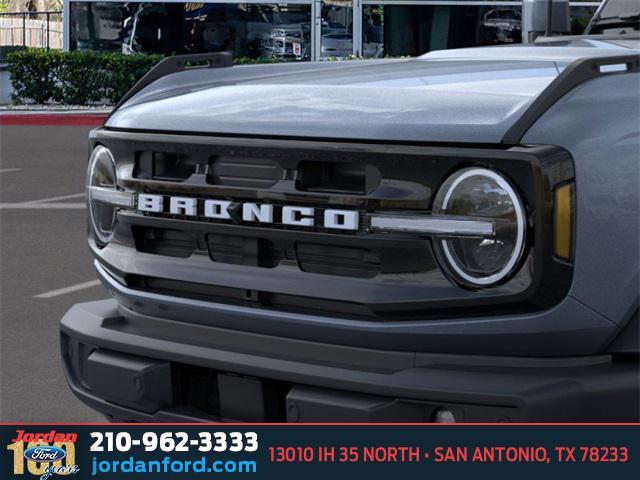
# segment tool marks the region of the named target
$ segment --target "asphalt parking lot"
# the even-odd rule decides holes
[[[84,181],[87,156],[87,134],[92,127],[78,126],[29,126],[3,125],[0,132],[0,422],[80,422],[103,421],[103,417],[85,406],[71,394],[66,384],[60,363],[58,326],[60,318],[74,303],[106,298],[106,293],[98,283],[94,274],[86,241],[84,194]]]

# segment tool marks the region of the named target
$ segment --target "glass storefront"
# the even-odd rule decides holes
[[[148,53],[174,54],[219,51],[232,51],[236,57],[265,58],[280,60],[307,60],[357,55],[369,58],[392,56],[418,55],[434,50],[521,42],[521,1],[408,0],[292,0],[288,3],[274,3],[270,0],[259,0],[254,3],[233,3],[229,0],[221,0],[199,3],[165,2],[79,1],[65,0],[65,9],[68,13],[66,47],[71,50],[119,51],[127,54]],[[599,2],[572,2],[572,34],[581,33]]]
[[[384,56],[419,55],[428,51],[482,45],[489,45],[521,42],[521,7],[511,6],[462,6],[440,5],[366,5],[363,14],[363,56]]]
[[[515,43],[522,43],[521,18],[521,6],[509,4],[481,5],[422,5],[410,4],[394,5],[390,2],[382,5],[378,4],[365,5],[363,9],[362,56],[367,57],[400,56],[406,55],[415,56],[434,50]],[[571,25],[573,34],[581,34],[597,7],[593,6],[585,6],[571,7],[572,20]]]
[[[353,53],[353,9],[351,0],[322,0],[321,19],[321,56],[324,58],[330,58],[334,57],[338,58],[351,56]]]
[[[236,57],[291,59],[310,59],[311,6],[295,4],[174,3],[97,2],[70,2],[70,32],[69,49],[74,50],[91,50],[120,51],[127,54],[144,53],[176,54],[221,51],[232,51]]]

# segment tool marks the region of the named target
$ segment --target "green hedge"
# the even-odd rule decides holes
[[[69,105],[84,105],[108,102],[114,104],[150,69],[163,57],[158,55],[126,55],[118,53],[69,52],[31,48],[10,53],[8,57],[9,69],[14,90],[12,101],[17,104],[32,103],[42,104],[49,103],[57,103]],[[249,64],[274,62],[270,59],[253,59],[241,57],[233,60],[237,64]]]
[[[6,62],[8,55],[14,52],[25,50],[28,47],[18,46],[6,46],[0,45],[0,63],[6,63]]]
[[[27,49],[8,54],[9,69],[14,90],[12,98],[15,103],[46,103],[53,102],[72,105],[83,105],[100,102],[107,100],[111,103],[116,103],[138,79],[163,57],[160,56],[127,55],[112,53],[76,52],[65,52],[57,50]]]

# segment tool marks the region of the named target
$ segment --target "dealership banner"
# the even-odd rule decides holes
[[[7,479],[121,479],[131,478],[176,479],[239,478],[289,479],[384,478],[392,480],[404,478],[467,478],[478,476],[496,478],[563,476],[570,478],[584,475],[631,476],[640,471],[640,425],[411,425],[405,424],[381,425],[307,424],[303,425],[229,424],[63,424],[3,424],[0,428],[3,447],[0,478]]]

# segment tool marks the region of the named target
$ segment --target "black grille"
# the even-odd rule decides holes
[[[299,242],[296,237],[277,239],[271,239],[249,236],[216,234],[193,231],[143,227],[133,225],[132,230],[136,247],[139,252],[181,258],[186,258],[197,252],[208,254],[212,262],[266,268],[274,268],[284,261],[296,266],[303,272],[338,276],[362,278],[374,278],[382,272],[392,273],[418,271],[434,268],[435,264],[429,253],[426,242],[421,248],[409,248],[398,246],[389,246],[384,252],[363,248],[317,243]]]
[[[299,162],[294,168],[287,162],[262,156],[224,155],[209,155],[205,152],[173,151],[137,151],[135,155],[133,177],[142,180],[155,180],[167,182],[184,182],[190,179],[198,183],[228,187],[259,189],[269,189],[281,180],[292,181],[296,190],[303,192],[311,192],[362,195],[367,195],[379,187],[382,181],[382,174],[378,167],[365,163],[350,163],[321,160]]]
[[[366,241],[357,237],[341,238],[333,236],[324,236],[314,243],[306,241],[305,231],[283,231],[280,236],[240,235],[227,235],[195,230],[177,230],[131,225],[136,249],[141,252],[180,258],[186,258],[197,252],[208,255],[212,261],[221,263],[266,268],[273,268],[284,262],[297,266],[302,272],[358,278],[373,278],[381,274],[397,274],[429,271],[437,268],[428,241],[387,241],[377,242],[368,247]],[[348,245],[341,245],[344,241],[351,240]],[[252,228],[246,233],[254,233]]]
[[[281,310],[332,313],[379,319],[444,317],[452,314],[479,315],[484,311],[517,312],[545,309],[556,304],[567,294],[573,274],[572,266],[553,259],[549,227],[553,220],[549,202],[554,186],[571,180],[573,173],[571,157],[558,148],[540,146],[502,149],[473,146],[439,146],[223,137],[99,131],[95,139],[111,149],[118,164],[120,187],[139,193],[206,199],[219,199],[237,203],[266,203],[276,206],[273,224],[170,214],[166,211],[154,214],[121,210],[113,244],[130,249],[103,249],[98,253],[104,263],[139,289],[233,304],[249,304]],[[478,291],[461,288],[441,268],[432,249],[432,239],[404,233],[375,233],[368,231],[367,218],[371,212],[429,213],[434,197],[446,178],[457,170],[471,167],[489,167],[507,176],[523,199],[531,228],[521,270],[504,284]],[[325,229],[319,217],[313,226],[286,226],[277,219],[280,206],[312,206],[318,216],[328,208],[360,212],[360,228],[356,232]],[[151,157],[139,152],[157,152]],[[182,262],[167,257],[189,259]]]

